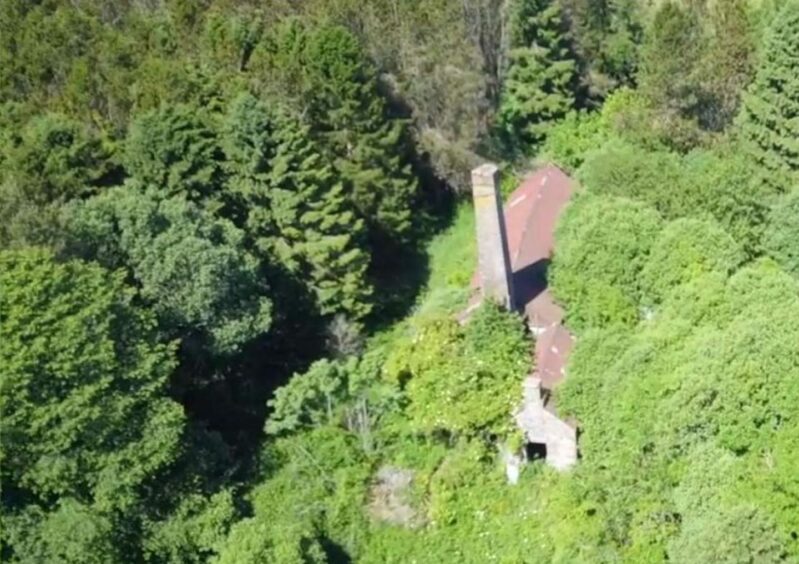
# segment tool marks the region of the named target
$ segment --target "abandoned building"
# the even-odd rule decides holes
[[[573,193],[573,183],[567,175],[555,166],[546,166],[529,175],[511,195],[503,207],[499,187],[499,171],[495,165],[487,164],[472,170],[473,193],[478,243],[478,270],[475,282],[480,291],[480,297],[493,299],[509,308],[523,312],[531,331],[536,336],[535,357],[535,370],[524,380],[521,404],[515,415],[516,423],[525,435],[525,458],[544,458],[546,463],[562,471],[570,467],[577,461],[577,425],[562,420],[557,416],[551,392],[565,376],[565,365],[573,343],[573,337],[563,325],[564,311],[554,300],[547,287],[547,270],[554,246],[554,232],[559,216]]]

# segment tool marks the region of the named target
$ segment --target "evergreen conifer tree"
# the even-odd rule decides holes
[[[343,185],[335,180],[332,168],[322,162],[322,156],[310,139],[308,128],[291,118],[283,117],[281,126],[276,133],[276,150],[270,173],[270,194],[272,218],[279,236],[273,239],[277,255],[291,267],[300,270],[310,278],[309,284],[315,292],[320,310],[323,314],[344,313],[355,319],[360,319],[370,312],[372,290],[367,280],[369,256],[359,245],[364,239],[364,223],[356,215],[344,193]]]
[[[551,0],[519,0],[511,22],[511,43],[510,60],[499,110],[500,122],[513,141],[527,143],[539,143],[545,136],[548,123],[562,117],[574,106],[575,100],[574,92],[576,72],[576,64],[571,52],[568,34],[559,2]]]
[[[581,66],[582,81],[588,90],[587,94],[591,97],[603,97],[620,85],[631,85],[638,62],[639,45],[642,37],[641,12],[640,2],[636,0],[565,0],[564,4],[569,11],[569,17]]]
[[[226,159],[225,164],[227,175],[226,198],[230,205],[230,214],[239,226],[245,227],[253,245],[260,248],[259,240],[266,236],[275,236],[269,208],[269,172],[275,149],[274,133],[275,127],[273,118],[263,105],[255,97],[248,93],[244,93],[236,98],[231,105],[223,125],[222,144]]]
[[[195,200],[201,200],[213,195],[220,185],[222,179],[220,161],[221,154],[216,134],[202,110],[195,106],[179,104],[144,113],[133,122],[126,142],[124,164],[128,173],[142,183],[156,188],[166,196],[181,194]]]
[[[749,10],[746,0],[731,0],[706,4],[702,2],[678,2],[670,0],[660,4],[650,24],[642,50],[641,65],[637,78],[646,108],[643,126],[652,132],[652,139],[659,144],[686,151],[712,139],[711,134],[722,132],[730,125],[739,105],[743,88],[749,83],[752,75],[755,49],[750,31]]]
[[[376,74],[355,37],[345,29],[337,26],[327,26],[311,32],[301,33],[294,24],[285,28],[279,42],[280,51],[275,60],[285,73],[295,79],[297,74],[302,75],[302,94],[313,131],[343,177],[346,197],[351,201],[366,224],[372,237],[383,235],[393,239],[407,236],[412,226],[411,206],[418,189],[418,184],[410,165],[410,151],[406,122],[389,116],[385,101],[378,90]],[[301,59],[301,70],[296,69],[298,53]]]
[[[747,0],[727,0],[711,4],[708,8],[709,12],[707,17],[710,27],[707,50],[700,65],[701,83],[706,93],[702,98],[706,98],[699,116],[700,123],[705,129],[721,131],[731,124],[739,108],[743,92],[754,76],[756,47],[752,32],[748,4]]]
[[[103,184],[111,167],[109,156],[99,140],[79,123],[58,114],[46,114],[32,118],[26,125],[6,122],[0,128],[6,132],[0,146],[0,247],[20,247],[33,244],[58,246],[58,239],[55,216],[59,207],[68,201],[91,195]]]
[[[799,15],[799,2],[787,2],[774,20],[768,33],[755,79],[744,96],[742,109],[738,119],[739,133],[747,152],[762,173],[759,180],[777,192],[786,192],[795,187],[799,178],[799,121],[796,117],[799,113]]]
[[[690,114],[698,103],[698,85],[696,71],[701,56],[703,43],[702,31],[698,13],[669,0],[663,4],[657,11],[647,33],[647,40],[643,47],[641,71],[639,77],[640,88],[651,104],[665,112],[674,112],[684,115]]]
[[[369,256],[361,247],[364,241],[364,223],[356,214],[351,201],[347,199],[341,182],[337,181],[333,168],[324,161],[324,156],[313,141],[308,127],[286,113],[272,112],[251,95],[243,95],[233,103],[227,119],[224,146],[228,161],[229,187],[240,201],[246,229],[254,246],[272,262],[278,263],[301,279],[315,294],[320,311],[324,314],[343,313],[358,320],[369,312],[371,289],[366,281]]]

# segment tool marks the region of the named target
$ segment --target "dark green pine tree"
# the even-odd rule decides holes
[[[568,10],[581,68],[582,80],[590,98],[602,98],[619,85],[631,85],[633,81],[638,62],[639,43],[642,37],[641,8],[638,0],[564,0],[564,5]]]
[[[222,147],[226,156],[225,165],[227,180],[225,193],[229,214],[237,224],[245,229],[253,245],[263,251],[270,246],[269,241],[277,235],[271,216],[269,195],[271,162],[275,152],[275,126],[273,117],[260,101],[248,93],[243,93],[232,102],[222,126]]]
[[[511,48],[499,111],[500,122],[513,143],[534,144],[543,141],[549,123],[562,117],[575,105],[576,63],[571,51],[568,32],[559,3],[554,0],[518,0],[515,11],[511,19]]]
[[[322,156],[310,139],[309,128],[300,124],[297,120],[283,116],[275,137],[276,149],[270,173],[270,195],[272,219],[279,234],[273,241],[275,252],[290,268],[301,272],[316,295],[320,311],[324,314],[342,313],[353,319],[360,320],[370,312],[372,305],[372,288],[368,281],[367,271],[370,258],[361,246],[365,233],[363,221],[357,217],[350,203],[345,196],[342,184],[335,179],[333,169],[324,163]]]
[[[138,116],[131,126],[125,146],[124,165],[129,175],[149,186],[155,187],[163,194],[169,196],[181,194],[191,199],[200,201],[213,196],[222,183],[221,154],[216,133],[203,109],[194,105],[179,104],[150,111]]]
[[[641,64],[638,75],[639,91],[644,97],[651,112],[649,126],[662,142],[677,149],[688,150],[700,142],[702,134],[698,118],[704,111],[707,99],[704,92],[706,86],[701,67],[706,48],[706,40],[701,23],[701,15],[696,5],[685,6],[672,0],[660,4],[647,31],[641,55]]]
[[[707,18],[711,25],[707,47],[704,53],[700,69],[706,101],[699,116],[699,121],[703,128],[713,131],[721,131],[731,125],[739,109],[743,93],[754,77],[757,51],[752,27],[748,0],[727,0],[709,5]]]
[[[737,122],[739,133],[747,152],[759,169],[758,179],[777,192],[786,192],[796,187],[799,180],[799,92],[799,2],[792,1],[786,3],[774,20],[767,35],[755,79],[744,96],[742,109]]]
[[[356,38],[342,27],[325,27],[311,33],[304,45],[304,71],[307,82],[304,87],[308,93],[311,119],[315,130],[335,160],[336,167],[344,177],[347,195],[367,224],[371,235],[382,235],[395,239],[407,236],[412,226],[412,205],[418,191],[418,184],[410,165],[410,150],[406,122],[390,117],[383,98],[378,91],[375,71],[368,62]]]
[[[370,258],[361,246],[365,238],[363,221],[356,216],[352,203],[346,198],[341,183],[336,181],[334,171],[311,138],[309,128],[288,114],[271,111],[252,95],[243,94],[233,102],[226,118],[222,144],[227,158],[228,190],[251,242],[269,263],[278,264],[297,277],[313,291],[322,314],[343,313],[354,320],[364,317],[371,309],[371,291],[366,272]]]

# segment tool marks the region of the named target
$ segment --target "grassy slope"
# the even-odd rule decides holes
[[[479,441],[458,443],[449,447],[433,440],[404,436],[387,445],[382,457],[386,463],[415,470],[413,503],[427,521],[421,529],[411,530],[396,526],[372,524],[368,539],[359,556],[362,562],[405,562],[428,563],[449,561],[468,562],[505,562],[546,561],[552,556],[550,534],[570,535],[558,526],[545,531],[538,517],[546,510],[555,515],[573,508],[568,485],[556,474],[540,465],[529,466],[517,488],[507,486],[502,468],[496,461],[496,454]],[[423,317],[454,314],[466,305],[476,262],[476,246],[473,208],[465,204],[460,206],[450,227],[435,238],[428,247],[429,277],[427,285],[411,315],[391,328],[370,340],[369,348],[384,346],[389,349],[401,339],[406,338],[414,323]],[[553,488],[554,495],[544,496],[542,491]]]
[[[476,246],[473,208],[467,204],[461,204],[454,215],[451,225],[431,241],[427,249],[428,280],[413,309],[407,317],[372,336],[368,341],[367,350],[383,346],[390,348],[395,341],[405,335],[415,319],[430,315],[454,313],[466,305],[469,294],[469,285],[476,263]]]
[[[474,214],[471,206],[463,204],[458,209],[452,225],[432,241],[428,248],[430,274],[426,289],[421,298],[415,314],[440,311],[445,312],[455,311],[466,303],[470,281],[476,265],[476,248]]]

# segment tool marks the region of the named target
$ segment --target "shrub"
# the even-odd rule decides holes
[[[633,324],[638,318],[638,277],[661,226],[661,220],[656,211],[640,203],[620,198],[606,198],[589,194],[579,196],[566,210],[556,230],[556,250],[550,273],[551,286],[555,296],[568,307],[568,324],[578,330],[617,323]]]
[[[685,218],[673,221],[665,227],[652,247],[648,260],[641,273],[641,285],[645,303],[649,305],[660,303],[670,290],[705,273],[713,271],[729,274],[743,261],[743,253],[739,245],[714,220]]]
[[[601,145],[606,141],[608,134],[600,114],[596,113],[579,112],[571,111],[562,120],[550,126],[546,140],[541,149],[541,157],[552,161],[567,172],[574,172],[580,167],[587,153]]]

